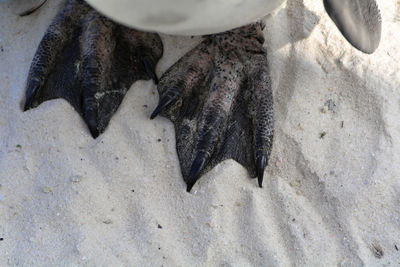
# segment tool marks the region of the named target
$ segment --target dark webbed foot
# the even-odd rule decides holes
[[[152,118],[160,113],[172,120],[175,126],[177,143],[177,149],[183,175],[189,191],[201,175],[223,160],[232,158],[245,166],[253,177],[258,175],[258,184],[262,187],[263,175],[271,152],[273,135],[273,100],[266,52],[262,46],[264,41],[261,24],[257,23],[228,32],[216,35],[208,36],[205,40],[176,63],[161,77],[158,87],[160,98],[159,104],[153,113]]]
[[[44,36],[34,57],[30,70],[27,85],[27,92],[24,110],[36,107],[46,100],[58,98],[64,98],[81,114],[88,126],[93,137],[96,137],[103,132],[133,82],[140,79],[157,79],[154,70],[156,65],[162,54],[162,42],[157,34],[139,32],[116,24],[97,13],[81,0],[69,0],[50,26]]]

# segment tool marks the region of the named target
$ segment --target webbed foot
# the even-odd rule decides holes
[[[261,188],[265,168],[268,162],[272,147],[273,133],[273,99],[266,51],[262,47],[264,41],[261,24],[257,23],[220,34],[208,36],[204,41],[188,53],[176,63],[161,77],[158,89],[161,100],[151,116],[153,118],[160,113],[172,120],[175,126],[177,149],[182,172],[189,192],[201,175],[223,160],[231,158],[244,165],[252,176],[257,176]]]
[[[145,79],[153,79],[157,81],[154,69],[163,52],[161,40],[157,34],[140,32],[114,23],[99,14],[81,0],[69,0],[49,27],[42,40],[35,55],[31,66],[27,83],[27,90],[24,110],[35,108],[44,101],[59,98],[64,98],[80,113],[88,126],[93,137],[96,137],[104,131],[127,91],[136,80]]]

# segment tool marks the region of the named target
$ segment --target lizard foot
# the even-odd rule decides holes
[[[81,0],[69,0],[50,25],[41,42],[35,55],[29,72],[24,110],[35,108],[44,101],[59,98],[64,98],[79,112],[87,124],[94,139],[105,130],[112,116],[118,108],[127,91],[136,80],[145,79],[154,79],[157,83],[157,78],[154,71],[155,67],[163,52],[162,42],[157,34],[140,32],[114,23],[96,12]]]
[[[262,47],[264,41],[261,22],[223,33],[207,36],[204,41],[184,56],[168,70],[161,78],[158,87],[160,98],[158,105],[151,116],[153,118],[160,114],[170,119],[174,124],[176,132],[176,144],[182,172],[189,192],[200,176],[220,162],[226,159],[232,158],[247,168],[250,174],[258,177],[258,185],[262,186],[264,171],[271,153],[273,136],[273,99],[266,51]]]

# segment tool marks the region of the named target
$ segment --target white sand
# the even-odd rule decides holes
[[[273,17],[267,18],[266,37],[274,84],[276,131],[273,153],[266,175],[264,189],[259,189],[243,167],[231,160],[224,162],[202,177],[190,194],[186,193],[176,154],[173,125],[166,119],[160,118],[150,121],[149,117],[158,100],[154,83],[141,81],[134,84],[104,134],[94,141],[79,115],[63,100],[50,101],[27,113],[21,111],[27,73],[36,48],[48,24],[60,5],[59,1],[51,0],[34,15],[22,18],[16,16],[19,0],[8,0],[0,3],[0,222],[0,265],[39,266],[161,266],[221,265],[228,266],[399,266],[400,259],[400,2],[396,0],[378,0],[383,17],[382,45],[371,57],[355,50],[346,42],[323,10],[322,0],[291,0]],[[166,52],[158,67],[159,75],[200,39],[163,36]],[[328,99],[336,103],[334,109],[321,112]]]

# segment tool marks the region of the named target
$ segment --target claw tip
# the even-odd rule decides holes
[[[28,106],[26,102],[23,108],[23,110],[24,112],[30,109],[29,104]]]
[[[34,100],[31,98],[27,98],[24,105],[23,110],[24,112],[29,110],[38,106],[38,104],[32,101]]]
[[[152,113],[150,117],[151,121],[153,119],[158,115],[159,111],[158,110],[158,106]]]
[[[189,193],[194,185],[194,183],[192,184],[188,184],[187,186],[187,190],[185,190]]]
[[[37,94],[39,90],[41,87],[39,82],[33,79],[32,79],[27,86],[27,89],[25,101],[23,111],[26,111],[33,108],[37,107],[43,100],[39,99]]]
[[[190,191],[198,179],[202,171],[203,170],[207,159],[205,154],[201,153],[197,155],[197,156],[192,164],[190,172],[186,180],[187,188],[187,192],[191,192]]]
[[[164,107],[163,101],[161,100],[155,109],[152,113],[150,117],[150,119],[153,119],[158,116],[158,115],[162,110]]]
[[[97,128],[93,127],[89,127],[89,130],[93,138],[96,139],[100,134],[100,132]]]
[[[257,159],[256,166],[257,164],[257,170],[258,184],[260,188],[262,188],[262,184],[264,175],[264,171],[266,167],[267,163],[267,159],[263,154],[261,157],[260,155]]]

